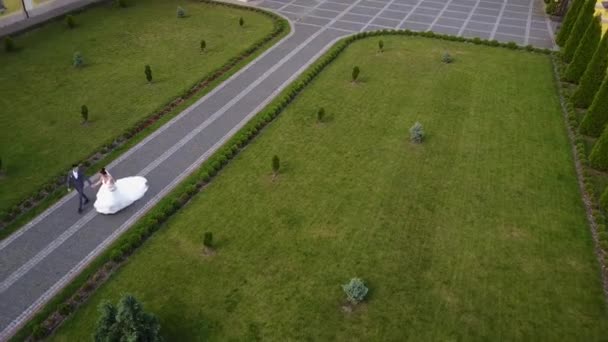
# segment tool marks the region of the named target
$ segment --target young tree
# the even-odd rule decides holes
[[[88,112],[89,114],[87,105],[82,105],[81,108],[81,115],[83,119],[83,123],[89,122],[88,121],[88,117],[89,119]]]
[[[185,9],[179,6],[178,5],[176,12],[178,18],[185,18],[186,16],[186,14]]]
[[[150,83],[152,82],[152,73],[151,69],[149,65],[145,65],[145,72],[146,78],[149,84]]]
[[[325,111],[323,107],[322,107],[318,110],[317,115],[317,121],[319,122],[323,122],[325,115]]]
[[[415,122],[415,123],[410,129],[410,140],[414,143],[421,143],[423,140],[425,135],[423,127],[419,122]]]
[[[73,29],[76,25],[75,20],[73,16],[74,15],[67,15],[65,18],[65,22],[68,28]]]
[[[15,44],[13,39],[9,36],[6,36],[4,40],[4,48],[6,52],[11,52],[15,50]]]
[[[384,44],[383,40],[379,40],[378,44],[379,52],[383,53],[381,52],[383,52]]]
[[[601,16],[598,15],[593,18],[578,46],[571,62],[568,66],[565,72],[565,78],[566,80],[577,84],[585,71],[594,53],[597,49],[601,34]]]
[[[240,17],[239,20],[239,26],[242,27],[244,26],[244,21],[243,17]]]
[[[580,80],[580,84],[572,96],[572,100],[577,107],[582,108],[587,108],[591,103],[603,80],[606,75],[606,70],[608,66],[608,34],[604,34],[599,45]]]
[[[358,78],[360,71],[359,67],[357,66],[355,66],[352,71],[352,82],[356,82]]]
[[[84,59],[81,53],[81,52],[76,51],[73,55],[73,58],[72,63],[75,68],[79,68],[83,66],[84,64]]]
[[[132,341],[158,342],[161,341],[160,330],[160,324],[155,316],[144,311],[141,304],[132,295],[124,295],[120,301],[117,307],[107,302],[103,303],[99,309],[101,315],[97,323],[94,339],[97,342],[109,342]]]
[[[579,128],[580,132],[587,135],[596,137],[600,135],[604,129],[605,126],[608,121],[608,76],[606,76],[603,81],[598,91],[595,95],[591,105],[580,124]]]
[[[272,159],[272,166],[273,174],[276,176],[278,173],[280,169],[280,161],[278,156],[276,155],[274,155]]]
[[[604,129],[604,130],[600,137],[596,142],[593,147],[589,159],[590,165],[594,168],[600,170],[608,170],[608,129]]]
[[[566,42],[568,38],[572,28],[578,16],[580,10],[585,2],[585,0],[574,0],[567,12],[564,20],[558,33],[556,38],[556,42],[559,46],[563,46]]]
[[[596,1],[594,0],[586,0],[583,6],[578,14],[576,22],[573,26],[568,38],[565,44],[563,51],[563,57],[564,61],[570,63],[574,55],[579,44],[581,38],[584,34],[587,28],[591,23],[593,19],[593,15]]]
[[[205,40],[201,40],[200,45],[201,52],[205,52],[204,51],[206,48],[206,42]]]

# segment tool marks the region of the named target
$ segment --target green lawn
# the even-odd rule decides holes
[[[348,48],[297,100],[200,195],[143,246],[54,336],[54,341],[78,341],[90,338],[97,318],[97,305],[104,299],[116,301],[122,293],[132,293],[159,317],[167,341],[237,340],[384,341],[467,341],[471,340],[584,341],[605,340],[608,335],[608,316],[589,230],[587,226],[548,56],[420,38],[385,36],[386,53],[376,54],[377,38],[360,41]],[[369,300],[350,314],[342,311],[343,295],[340,286],[354,276],[362,277],[371,286]],[[408,128],[416,121],[423,123],[428,137],[421,146],[408,143]],[[203,232],[212,231],[217,240],[217,254],[211,258],[202,255]],[[276,154],[282,159],[282,172],[274,182],[271,175],[271,157]],[[315,124],[315,111],[323,105],[330,117],[324,124]],[[349,80],[353,65],[361,67],[361,82],[353,85]],[[447,50],[456,58],[452,65],[441,64],[441,54]]]
[[[73,162],[89,155],[104,142],[120,134],[126,129],[181,93],[210,72],[216,69],[272,31],[272,19],[260,14],[189,1],[163,0],[130,1],[131,7],[123,9],[103,5],[76,15],[77,29],[70,30],[60,20],[18,37],[16,41],[21,50],[15,53],[0,51],[0,157],[6,170],[6,177],[0,179],[0,212],[33,192],[52,177],[70,166]],[[77,69],[71,66],[74,51],[83,52],[85,68]],[[91,123],[87,126],[81,125],[80,108],[84,103],[88,106]],[[154,81],[151,85],[147,84],[144,72],[145,64],[151,65]],[[186,9],[189,17],[182,19],[175,17],[178,4]],[[206,40],[208,49],[203,55],[199,48],[201,38]],[[238,21],[242,15],[246,26],[239,28]]]

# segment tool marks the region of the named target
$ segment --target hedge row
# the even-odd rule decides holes
[[[521,47],[514,42],[502,43],[475,38],[471,39],[427,32],[416,32],[408,30],[384,30],[380,31],[359,33],[341,40],[337,43],[284,91],[268,106],[254,117],[205,162],[202,166],[179,185],[125,233],[105,252],[96,261],[92,269],[85,270],[86,276],[77,278],[69,288],[70,292],[59,294],[64,300],[58,300],[28,324],[19,334],[33,338],[42,338],[50,333],[45,322],[59,316],[63,319],[76,309],[75,303],[83,303],[83,294],[89,295],[107,278],[98,272],[113,271],[123,262],[173,215],[208,184],[230,160],[234,158],[263,128],[274,120],[325,68],[338,57],[343,50],[354,41],[369,37],[388,35],[419,36],[513,49],[518,49],[547,54],[552,51],[545,49],[538,49],[531,46]],[[53,327],[57,327],[57,322],[53,321]]]
[[[606,191],[602,194],[596,194],[592,172],[589,166],[588,152],[585,147],[585,139],[579,131],[579,124],[575,106],[571,98],[568,97],[568,85],[560,82],[561,76],[565,68],[564,63],[555,55],[553,61],[561,99],[570,138],[574,148],[574,158],[577,165],[577,172],[578,176],[584,203],[586,207],[592,234],[596,243],[596,253],[601,266],[605,290],[608,280],[608,242],[608,231],[606,225],[606,217],[601,204],[608,201],[608,196]]]
[[[575,23],[578,16],[580,10],[585,2],[585,0],[574,0],[567,12],[567,13],[560,29],[557,35],[556,40],[557,45],[562,46],[565,44]]]
[[[201,0],[200,2],[216,6],[232,7],[261,13],[273,19],[274,23],[273,31],[253,44],[237,56],[230,59],[223,65],[215,70],[210,72],[192,85],[184,89],[178,97],[160,106],[152,112],[153,114],[141,120],[132,126],[126,129],[118,137],[109,139],[98,147],[88,158],[74,162],[88,167],[93,165],[101,160],[110,153],[128,143],[132,138],[164,116],[170,113],[180,104],[193,96],[202,89],[232,70],[236,65],[256,52],[262,47],[282,34],[289,26],[287,21],[276,15],[258,8]],[[38,204],[58,190],[65,186],[65,176],[70,170],[65,169],[53,177],[32,194],[6,210],[0,210],[0,229],[9,225],[21,215],[32,209]]]
[[[608,66],[608,36],[606,33],[602,38],[580,81],[579,85],[572,96],[572,99],[576,107],[581,108],[588,108],[591,104],[606,74],[606,70]]]

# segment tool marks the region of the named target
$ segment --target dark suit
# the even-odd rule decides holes
[[[78,211],[81,212],[84,204],[89,201],[88,197],[84,193],[84,185],[87,181],[91,186],[91,183],[87,176],[84,173],[81,168],[78,168],[77,177],[74,176],[73,170],[70,170],[67,176],[67,184],[68,188],[72,187],[75,188],[78,193],[79,199],[79,207]]]

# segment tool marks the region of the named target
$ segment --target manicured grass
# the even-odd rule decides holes
[[[58,21],[19,37],[16,41],[21,50],[15,53],[0,52],[0,108],[4,108],[0,117],[0,156],[6,169],[6,177],[0,179],[0,211],[7,208],[31,193],[74,161],[86,157],[96,148],[182,93],[197,81],[271,32],[273,27],[272,19],[260,14],[188,1],[141,0],[128,2],[132,5],[125,9],[107,6],[90,9],[76,16],[77,28],[72,30],[65,27],[63,21]],[[85,60],[85,67],[77,70],[71,66],[74,51],[81,51]],[[81,125],[80,108],[83,103],[88,106],[91,124]],[[144,73],[145,64],[151,65],[155,82],[147,84]],[[186,8],[189,17],[179,20],[175,15],[178,4]],[[207,51],[201,54],[199,46],[201,38],[207,41]],[[246,27],[239,27],[238,18],[245,17]]]
[[[57,342],[90,339],[101,300],[116,300],[124,293],[132,293],[159,317],[166,340],[327,340],[440,340],[602,340],[608,333],[608,317],[590,236],[576,182],[573,164],[548,57],[517,51],[418,38],[384,36],[386,53],[377,54],[377,37],[354,43],[250,146],[232,162],[212,184],[152,238],[53,337]],[[344,296],[339,286],[357,275],[370,285],[369,300],[349,314],[341,309]],[[423,123],[428,137],[421,146],[408,143],[408,128],[416,121]],[[217,255],[203,257],[202,242],[205,231],[212,231],[217,241]],[[279,155],[283,170],[274,181],[271,174],[271,158]],[[328,120],[318,125],[314,116],[321,105],[326,109]],[[353,65],[361,67],[360,83],[349,82]],[[441,64],[441,54],[447,50],[456,58],[452,65]]]

